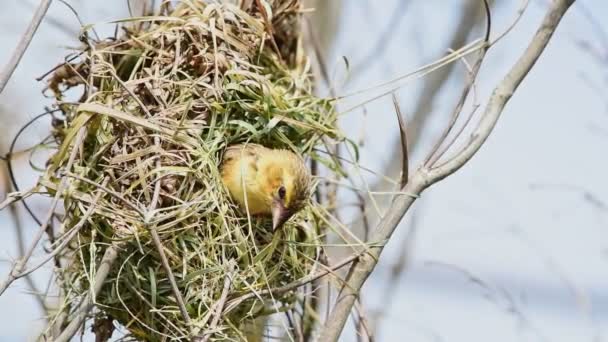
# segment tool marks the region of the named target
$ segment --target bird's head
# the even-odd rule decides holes
[[[289,151],[274,150],[261,160],[262,174],[265,178],[263,187],[272,218],[273,231],[280,228],[289,218],[304,207],[310,195],[310,175],[304,162],[300,157]]]

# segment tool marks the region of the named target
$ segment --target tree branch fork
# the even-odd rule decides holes
[[[456,139],[452,140],[442,151],[439,157],[433,158],[433,154],[438,151],[438,147],[445,143],[448,135],[462,110],[462,105],[468,96],[489,46],[489,34],[486,35],[486,46],[479,53],[478,59],[470,73],[470,79],[465,88],[448,127],[425,162],[408,178],[408,172],[406,127],[401,116],[398,104],[395,100],[395,109],[398,115],[403,151],[403,172],[401,192],[393,200],[389,209],[370,236],[370,241],[383,242],[367,247],[366,252],[353,258],[347,275],[342,284],[335,303],[321,330],[319,341],[326,342],[338,340],[362,287],[377,265],[385,244],[389,240],[404,216],[422,192],[429,187],[456,172],[474,156],[492,132],[506,105],[523,80],[535,64],[549,42],[559,23],[574,0],[553,0],[540,26],[525,51],[501,82],[497,85],[489,99],[471,136],[466,145],[446,161],[437,165],[442,154],[449,149]],[[0,295],[17,278],[30,257],[34,248],[40,240],[46,224],[43,224],[25,256],[14,265],[7,280],[0,285]],[[94,301],[94,295],[82,302],[77,314],[78,318],[71,323],[80,322],[87,315]],[[59,336],[58,340],[69,340],[77,328],[75,323]],[[104,255],[104,264],[108,269],[115,258],[113,249],[109,249],[108,255]],[[11,72],[7,72],[1,77],[4,85],[10,76]],[[184,319],[189,320],[186,311]],[[488,9],[487,0],[483,2]],[[162,252],[162,246],[156,245]],[[101,278],[104,272],[99,272]]]
[[[453,174],[468,162],[478,151],[492,132],[506,105],[545,49],[561,20],[575,0],[554,0],[549,7],[540,26],[524,52],[511,69],[493,91],[474,130],[465,146],[448,160],[436,166],[438,159],[433,159],[433,155],[446,140],[459,114],[473,84],[490,43],[489,36],[489,15],[485,48],[480,51],[478,59],[471,71],[469,83],[465,86],[452,120],[425,163],[417,169],[402,188],[401,193],[394,198],[386,214],[372,233],[371,241],[388,242],[404,216],[421,193],[427,188]],[[363,285],[373,271],[378,262],[384,247],[384,244],[369,247],[367,252],[353,262],[343,283],[332,310],[321,331],[319,342],[332,342],[338,340]],[[400,112],[397,102],[395,103],[396,111]],[[403,169],[402,173],[407,174],[409,170]],[[485,7],[489,8],[487,1],[484,1]],[[403,148],[407,147],[401,139]],[[449,145],[443,151],[453,146]],[[455,139],[449,143],[454,144]],[[430,160],[435,162],[426,163]]]

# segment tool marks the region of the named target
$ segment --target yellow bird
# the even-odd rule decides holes
[[[310,195],[311,178],[303,159],[295,153],[287,150],[271,149],[255,144],[241,144],[228,147],[225,152],[221,168],[222,181],[228,190],[232,198],[244,211],[248,211],[251,215],[272,217],[273,230],[280,228],[290,217],[304,207]]]

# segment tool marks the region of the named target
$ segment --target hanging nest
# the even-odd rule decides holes
[[[118,322],[127,337],[141,341],[186,340],[196,335],[218,340],[245,340],[244,328],[256,318],[295,306],[303,298],[298,289],[268,291],[294,282],[316,271],[322,237],[330,222],[326,209],[313,201],[276,233],[272,233],[268,219],[248,217],[233,204],[221,182],[219,168],[226,146],[245,142],[292,150],[339,173],[339,164],[316,153],[318,146],[342,140],[331,101],[312,95],[313,80],[303,51],[298,23],[301,12],[299,1],[265,0],[245,8],[227,3],[215,5],[193,0],[180,2],[173,8],[165,2],[159,15],[121,20],[122,32],[115,37],[99,40],[90,29],[82,34],[83,47],[72,60],[63,64],[50,76],[48,85],[64,118],[54,121],[54,135],[59,144],[40,183],[53,195],[60,189],[65,211],[56,245],[67,244],[61,256],[65,266],[56,272],[63,301],[58,317],[67,314],[69,323],[84,299],[96,291],[93,330],[99,335],[111,333],[112,322]],[[191,323],[187,323],[151,231],[156,231]]]

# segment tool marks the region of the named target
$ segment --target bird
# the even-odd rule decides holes
[[[221,178],[233,201],[244,211],[254,216],[270,216],[272,220],[272,230],[276,231],[297,212],[304,208],[310,196],[311,176],[302,157],[291,151],[283,149],[272,149],[257,144],[248,143],[228,146],[224,153],[221,165]]]

